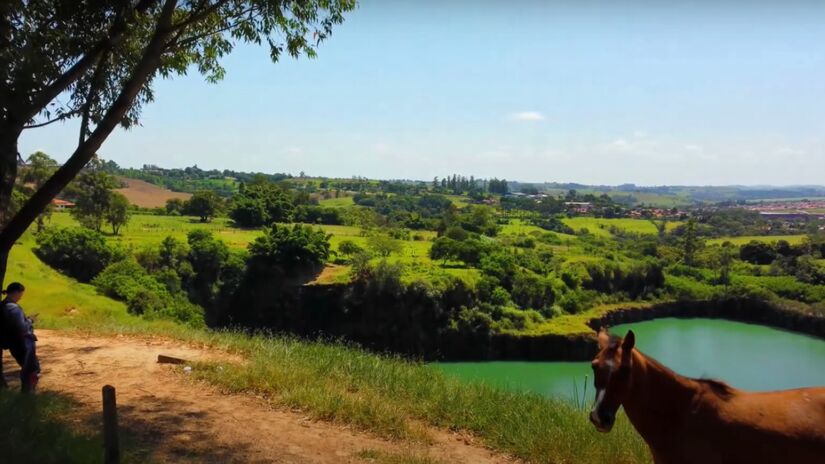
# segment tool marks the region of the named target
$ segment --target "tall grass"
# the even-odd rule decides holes
[[[646,446],[625,420],[621,419],[610,435],[598,434],[588,421],[586,412],[568,403],[525,392],[514,392],[477,383],[461,382],[446,375],[436,368],[390,356],[380,356],[341,344],[303,341],[287,337],[248,337],[231,333],[216,334],[212,343],[246,355],[248,362],[244,364],[205,363],[196,365],[193,376],[232,392],[249,392],[266,396],[274,403],[306,411],[314,418],[349,424],[386,437],[398,439],[426,440],[426,435],[416,424],[422,423],[447,429],[469,431],[481,438],[488,446],[531,462],[544,463],[631,463],[648,462]]]

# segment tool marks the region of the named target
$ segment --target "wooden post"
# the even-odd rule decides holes
[[[104,449],[104,464],[118,464],[120,461],[120,454],[118,432],[117,405],[116,404],[116,392],[114,386],[107,385],[102,388],[103,404]]]

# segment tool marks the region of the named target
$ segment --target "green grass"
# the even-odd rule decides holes
[[[53,463],[58,464],[71,463],[84,464],[92,462],[102,462],[103,452],[101,439],[98,435],[78,430],[78,427],[68,425],[67,415],[75,405],[67,398],[50,393],[41,393],[36,396],[21,395],[16,392],[0,391],[0,446],[3,456],[3,462],[14,463]]]
[[[563,218],[564,223],[576,231],[586,228],[591,234],[602,237],[611,237],[610,228],[613,227],[628,232],[640,234],[654,235],[658,233],[656,227],[653,222],[645,219],[640,219],[618,218],[614,219],[586,217]],[[666,226],[667,231],[671,231],[680,225],[681,223],[677,221],[669,221]]]
[[[32,250],[34,243],[33,237],[28,232],[12,250],[9,261],[6,282],[21,281],[28,289],[21,303],[29,315],[37,315],[37,325],[41,327],[76,326],[88,327],[99,323],[112,324],[141,324],[142,320],[127,313],[124,304],[99,295],[91,285],[82,284],[61,274],[45,264],[36,257]]]
[[[259,229],[240,229],[231,226],[228,218],[217,218],[207,223],[200,222],[197,218],[184,216],[161,216],[141,214],[134,214],[119,236],[109,236],[108,239],[113,242],[139,247],[149,244],[159,243],[168,236],[172,236],[185,242],[187,233],[196,229],[206,229],[211,231],[219,238],[225,241],[230,247],[243,248],[263,233]],[[57,212],[52,215],[50,224],[66,227],[76,226],[79,224],[67,213]]]
[[[482,439],[487,445],[531,462],[600,462],[623,463],[648,462],[645,445],[623,418],[609,436],[597,433],[587,419],[587,414],[562,401],[527,393],[510,391],[451,378],[436,368],[391,357],[381,357],[342,345],[302,342],[287,338],[249,338],[234,334],[216,335],[218,342],[247,357],[249,362],[243,365],[208,363],[194,365],[193,378],[213,383],[230,392],[246,392],[264,396],[276,404],[306,411],[313,418],[346,424],[397,440],[426,440],[426,430],[423,437],[420,423],[448,429],[469,431]]]
[[[425,440],[420,424],[474,433],[490,447],[532,462],[602,462],[625,463],[649,462],[644,444],[624,419],[610,435],[598,434],[588,422],[585,413],[566,403],[531,394],[503,390],[479,384],[465,383],[447,376],[436,368],[394,357],[380,356],[341,344],[303,341],[288,337],[249,336],[231,332],[216,332],[187,328],[170,323],[148,322],[128,314],[122,304],[96,294],[92,287],[79,284],[41,264],[31,251],[32,239],[28,236],[13,250],[8,279],[24,281],[28,288],[23,307],[42,316],[40,326],[87,330],[100,333],[149,333],[206,345],[236,353],[249,360],[244,365],[209,363],[195,365],[194,377],[211,383],[231,392],[247,392],[265,396],[274,404],[300,409],[312,417],[352,426],[384,437],[417,441]],[[52,452],[50,446],[39,451]]]
[[[802,243],[802,242],[806,237],[806,235],[775,235],[773,236],[751,236],[729,237],[714,238],[707,241],[708,244],[721,244],[728,241],[735,245],[740,246],[754,240],[762,242],[776,242],[783,239],[793,245]]]
[[[464,207],[472,203],[469,197],[460,195],[441,195],[448,199],[456,206],[460,208]]]
[[[520,331],[518,335],[531,336],[538,336],[548,334],[570,336],[579,336],[593,333],[593,329],[586,324],[592,319],[597,318],[617,309],[636,307],[642,308],[652,306],[651,302],[628,302],[624,303],[599,305],[577,314],[566,314],[554,317],[546,322],[527,331]]]
[[[410,451],[406,451],[399,453],[389,453],[381,451],[369,449],[370,450],[364,450],[356,454],[357,457],[368,463],[383,464],[447,464],[442,461]]]
[[[323,199],[319,201],[320,206],[328,207],[339,208],[350,206],[354,204],[353,198],[349,196],[327,199]]]

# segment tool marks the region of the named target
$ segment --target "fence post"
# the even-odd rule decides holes
[[[107,385],[102,388],[103,406],[104,464],[119,464],[120,460],[120,454],[118,432],[118,424],[116,398],[116,392],[114,386]]]

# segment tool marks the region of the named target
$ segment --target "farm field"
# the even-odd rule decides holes
[[[344,196],[344,197],[324,199],[319,200],[319,206],[338,208],[350,206],[354,204],[353,198],[350,196]]]
[[[737,246],[745,244],[753,240],[768,243],[774,243],[781,240],[784,240],[793,245],[801,243],[806,237],[806,235],[774,235],[772,236],[751,236],[729,237],[715,238],[707,241],[708,244],[721,244],[728,241]]]
[[[612,235],[609,230],[612,227],[633,233],[654,235],[658,233],[654,223],[645,219],[636,219],[620,218],[614,219],[585,217],[563,218],[564,223],[576,231],[586,228],[592,234],[603,237],[609,237]],[[681,225],[681,222],[675,221],[669,221],[665,227],[668,232]]]
[[[196,229],[206,229],[211,231],[231,247],[244,248],[263,232],[259,230],[248,230],[235,228],[230,225],[228,218],[217,218],[208,223],[202,223],[197,218],[184,216],[163,216],[143,214],[134,214],[119,236],[107,235],[108,239],[113,242],[138,247],[150,244],[159,243],[168,236],[185,241],[188,233]],[[79,225],[70,214],[65,212],[55,212],[51,219],[51,224],[64,227],[72,227]],[[108,231],[104,227],[104,232]]]
[[[183,200],[188,200],[193,194],[181,192],[175,192],[154,184],[141,180],[122,177],[117,177],[120,181],[126,184],[126,188],[115,189],[115,191],[121,193],[128,199],[131,204],[144,208],[152,208],[165,206],[167,200],[176,198]]]

